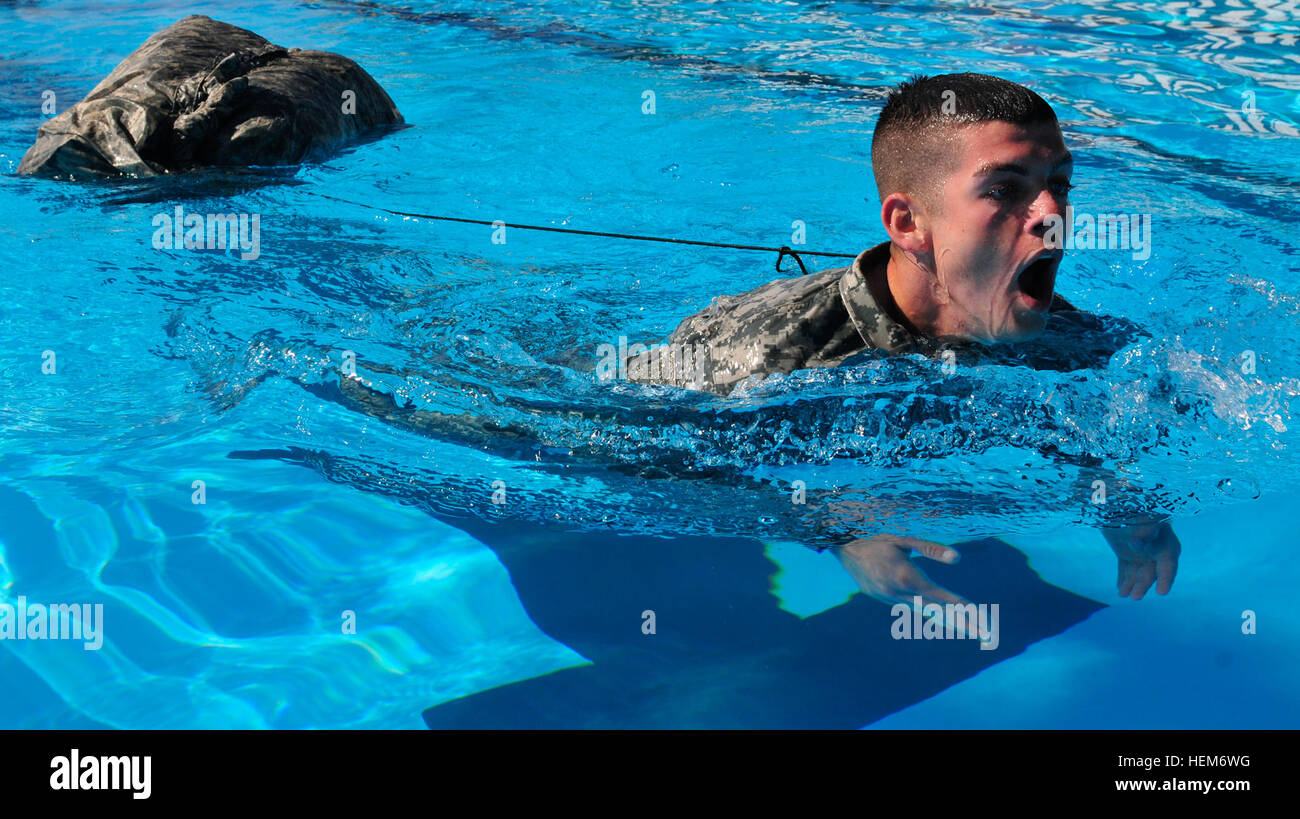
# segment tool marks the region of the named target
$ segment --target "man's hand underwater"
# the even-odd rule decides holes
[[[1181,545],[1169,522],[1144,522],[1124,527],[1101,530],[1118,559],[1118,575],[1117,586],[1120,596],[1138,600],[1142,598],[1154,582],[1159,595],[1169,594],[1177,571]]]
[[[865,594],[887,603],[902,603],[913,607],[915,596],[921,596],[923,605],[927,603],[968,605],[969,601],[934,583],[910,558],[911,549],[928,558],[951,565],[960,561],[960,555],[955,549],[938,543],[907,537],[884,534],[854,541],[831,549]]]

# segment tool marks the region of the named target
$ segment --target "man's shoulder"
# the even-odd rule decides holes
[[[717,296],[707,307],[683,320],[656,354],[690,358],[694,368],[654,372],[653,355],[646,355],[649,366],[638,366],[636,375],[629,374],[630,379],[673,383],[693,389],[706,389],[724,394],[749,375],[788,372],[812,366],[827,366],[863,346],[840,297],[840,282],[848,268],[832,268],[804,276],[777,279],[738,295]]]
[[[848,268],[842,266],[823,270],[800,276],[786,276],[778,278],[740,294],[719,296],[713,300],[715,304],[721,302],[734,305],[749,303],[768,305],[780,305],[789,301],[816,298],[833,289]],[[706,312],[715,305],[711,305],[700,313]]]
[[[716,296],[708,306],[683,320],[673,334],[675,338],[685,333],[700,334],[726,334],[747,326],[752,327],[772,322],[784,323],[797,316],[836,306],[839,299],[838,282],[848,268],[841,267],[824,270],[804,276],[777,279],[740,294]]]

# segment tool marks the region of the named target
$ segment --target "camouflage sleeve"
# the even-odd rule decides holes
[[[685,319],[663,344],[629,348],[627,379],[645,383],[663,383],[689,389],[728,393],[741,380],[753,374],[788,373],[798,369],[833,364],[864,346],[839,297],[838,282],[844,271],[843,267],[797,278],[776,280],[742,295],[717,297],[709,307]]]

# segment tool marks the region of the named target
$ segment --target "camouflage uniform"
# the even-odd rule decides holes
[[[634,346],[626,367],[628,380],[650,383],[665,383],[684,388],[727,394],[746,376],[837,365],[854,354],[870,348],[891,354],[910,353],[933,354],[948,344],[912,333],[880,306],[867,283],[869,276],[882,270],[889,260],[891,242],[885,241],[861,253],[851,265],[799,277],[776,280],[742,295],[717,297],[709,307],[683,321],[664,344],[642,352]],[[1074,310],[1065,300],[1056,295],[1050,310]]]

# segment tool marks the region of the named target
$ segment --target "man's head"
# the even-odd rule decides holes
[[[881,216],[893,246],[889,283],[898,304],[915,326],[933,336],[957,336],[985,341],[1012,341],[1036,335],[1044,327],[1062,252],[1047,250],[1044,241],[1048,216],[1065,214],[1072,164],[1052,108],[1037,93],[1006,80],[978,73],[913,78],[892,91],[880,116],[872,142],[872,163],[882,204]]]

